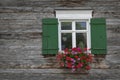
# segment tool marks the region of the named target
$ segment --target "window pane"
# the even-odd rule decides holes
[[[85,48],[87,47],[87,42],[86,44],[87,41],[86,40],[87,36],[86,38],[86,33],[76,33],[76,47],[80,47]]]
[[[61,41],[62,45],[61,47],[63,47],[60,49],[64,50],[66,48],[72,48],[72,33],[62,33],[61,35],[61,39],[62,43]]]
[[[61,22],[61,29],[64,30],[71,30],[72,28],[72,22]]]
[[[76,22],[76,30],[86,30],[86,22]]]

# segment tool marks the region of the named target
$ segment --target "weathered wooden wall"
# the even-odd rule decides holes
[[[93,17],[105,17],[107,22],[107,31],[108,51],[108,55],[106,56],[106,60],[105,60],[110,66],[115,67],[115,65],[118,66],[120,65],[120,58],[119,60],[120,54],[120,0],[1,0],[0,3],[0,68],[34,68],[39,66],[42,64],[48,63],[47,59],[43,58],[43,57],[41,54],[41,50],[42,46],[41,43],[42,38],[41,34],[42,32],[41,20],[40,19],[50,17],[48,18],[55,17],[54,13],[54,9],[57,8],[74,8],[72,9],[79,8],[88,8],[93,9]]]

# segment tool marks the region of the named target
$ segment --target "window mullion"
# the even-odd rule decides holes
[[[75,25],[75,21],[73,21],[72,24],[72,47],[76,47],[76,36]]]

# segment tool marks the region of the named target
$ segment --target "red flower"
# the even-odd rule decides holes
[[[88,62],[92,61],[88,58],[85,60]]]
[[[80,57],[76,56],[74,57],[77,59]]]
[[[71,61],[72,59],[72,58],[67,56],[66,59],[67,61]]]
[[[68,61],[67,66],[68,68],[72,68],[72,64],[69,62]]]
[[[77,68],[81,68],[83,65],[84,64],[80,63],[77,65]]]
[[[69,49],[67,47],[64,51],[64,52],[68,52]]]
[[[89,63],[90,62],[92,62],[93,58],[92,54],[88,54]]]
[[[76,48],[72,48],[72,51],[76,51]]]
[[[89,66],[84,67],[87,69],[85,70],[90,70],[92,68]]]
[[[85,60],[86,58],[87,57],[83,56],[82,55],[81,60]]]
[[[82,51],[79,47],[78,49],[78,52],[81,53],[82,53]]]

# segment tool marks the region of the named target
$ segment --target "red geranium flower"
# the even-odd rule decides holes
[[[87,69],[85,70],[90,70],[92,68],[89,66],[84,67]]]
[[[76,56],[74,57],[77,59],[80,57]]]

